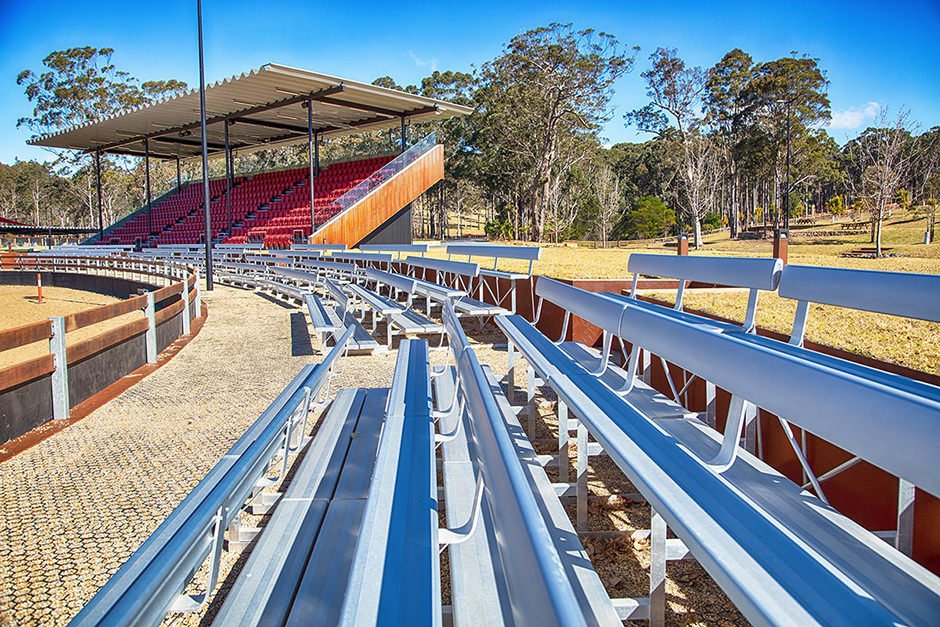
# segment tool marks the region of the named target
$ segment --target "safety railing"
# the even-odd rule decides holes
[[[156,363],[158,354],[157,328],[181,314],[181,335],[190,335],[192,320],[200,314],[201,300],[196,270],[177,263],[118,257],[91,257],[71,255],[23,255],[2,259],[0,269],[41,274],[49,273],[82,274],[94,277],[105,277],[145,284],[147,291],[112,304],[88,309],[0,331],[0,354],[48,340],[48,352],[35,356],[28,356],[0,369],[0,403],[6,394],[19,392],[21,387],[48,376],[52,391],[52,415],[40,415],[44,411],[31,404],[28,408],[34,415],[17,420],[15,415],[12,422],[31,428],[47,420],[68,418],[76,401],[69,389],[69,367],[118,346],[130,339],[143,335],[146,363]],[[76,341],[69,341],[69,334],[134,313],[141,312],[140,316]],[[10,439],[22,434],[14,431],[0,434],[0,440]],[[109,378],[116,380],[128,372],[109,373]]]
[[[360,201],[378,187],[428,152],[437,144],[436,133],[431,133],[351,189],[334,201],[337,206],[344,211]]]

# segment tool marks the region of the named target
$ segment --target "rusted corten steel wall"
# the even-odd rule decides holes
[[[898,479],[864,461],[824,482],[824,489],[832,505],[872,531],[895,529],[896,524]],[[936,573],[940,574],[940,500],[921,490],[916,493],[913,550],[914,559]],[[761,410],[760,429],[764,460],[797,483],[802,483],[801,467],[776,417]],[[811,342],[805,342],[806,348],[939,386],[940,377]],[[813,468],[823,471],[833,468],[852,457],[850,453],[808,433],[807,456]],[[598,347],[602,335],[600,329],[574,316],[569,325],[567,339]],[[538,325],[539,329],[550,338],[558,339],[562,327],[563,313],[561,308],[545,302]],[[585,280],[563,281],[588,291],[621,293],[631,287],[631,280]],[[532,321],[534,312],[529,281],[519,281],[518,312]],[[704,381],[695,380],[688,391],[688,408],[704,412],[706,403]],[[670,394],[668,383],[657,359],[652,359],[652,385],[664,394]],[[716,395],[718,428],[723,430],[730,395],[719,388]],[[640,288],[676,289],[677,281],[640,281]],[[786,341],[787,336],[758,328],[758,334]],[[682,380],[683,370],[669,363],[674,380]],[[891,437],[891,416],[885,416],[885,437]],[[715,319],[722,319],[705,313],[687,309],[687,311]],[[801,431],[794,426],[794,434],[800,439]],[[493,301],[488,292],[484,290],[485,300]],[[711,287],[693,283],[690,288]]]
[[[78,343],[69,343],[67,349],[69,406],[73,407],[147,363],[146,341],[147,319],[141,317]],[[37,371],[35,375],[13,377],[10,368],[0,370],[0,443],[19,437],[53,419],[51,378],[52,358],[48,356],[48,367]],[[43,280],[51,285],[62,286],[130,298],[139,289],[154,290],[157,286],[139,281],[77,273],[43,272]],[[155,303],[156,351],[161,352],[183,334],[183,304],[178,296],[170,295]],[[0,275],[0,284],[28,285],[35,280],[35,272],[3,271]],[[194,303],[196,294],[191,278],[186,281],[190,287],[189,300]],[[190,311],[190,320],[198,316],[193,306]],[[166,286],[155,291],[172,290]]]

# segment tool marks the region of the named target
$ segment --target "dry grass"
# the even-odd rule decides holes
[[[927,246],[922,244],[925,221],[916,217],[914,213],[900,212],[886,223],[883,238],[884,246],[892,248],[890,254],[898,256],[876,259],[847,258],[840,256],[856,248],[871,246],[867,232],[854,235],[805,238],[794,235],[789,248],[789,263],[879,270],[929,273],[940,273],[940,241]],[[675,254],[675,245],[671,243],[666,245],[642,246],[627,248],[595,249],[569,245],[543,244],[542,259],[534,265],[536,274],[567,279],[622,279],[628,277],[627,264],[630,254],[637,252],[664,254]],[[693,255],[769,256],[773,253],[771,240],[730,240],[726,232],[706,236],[703,249],[691,251]],[[526,271],[527,262],[507,260],[500,262],[499,268],[509,271]],[[492,265],[492,259],[482,257],[472,259],[483,266]],[[431,251],[428,256],[447,258],[442,249]],[[821,225],[811,229],[818,232],[833,225]]]
[[[51,316],[61,316],[120,301],[116,297],[67,288],[51,287],[43,287],[43,302],[38,304],[35,286],[0,286],[0,330],[6,329],[48,319]],[[142,316],[142,312],[133,312],[67,334],[67,344],[71,345]],[[0,369],[43,354],[48,353],[48,343],[43,341],[0,352]]]
[[[940,331],[937,324],[827,306],[815,305],[812,311],[807,331],[807,339],[934,374],[940,374]],[[868,234],[806,238],[795,236],[789,245],[789,263],[874,270],[940,274],[940,243],[923,246],[924,220],[910,213],[900,212],[885,224],[883,242],[893,256],[878,259],[841,256],[855,249],[870,246]],[[675,246],[663,245],[651,248],[595,249],[561,245],[547,245],[535,267],[536,274],[569,279],[628,279],[627,262],[633,252],[675,254]],[[685,302],[687,307],[734,319],[742,319],[746,300],[745,293],[729,290],[689,290]],[[725,233],[706,236],[704,247],[691,255],[771,256],[773,243],[769,240],[731,241]],[[796,303],[772,294],[764,294],[758,308],[758,326],[789,334],[792,324]],[[505,261],[500,263],[501,270],[526,271],[526,262]],[[671,300],[673,293],[650,293],[655,296]],[[811,227],[815,231],[833,228],[830,224]],[[475,258],[481,265],[492,264],[492,259]],[[440,249],[431,255],[447,257]]]

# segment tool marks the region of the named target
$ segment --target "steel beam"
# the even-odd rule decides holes
[[[95,151],[95,158],[96,181],[97,199],[98,218],[99,226],[99,243],[103,242],[103,225],[102,202],[101,170],[100,161],[100,151]]]
[[[150,180],[150,169],[149,165],[150,161],[149,148],[149,140],[145,139],[144,141],[145,155],[145,172],[146,194],[148,221],[148,246],[149,244],[149,236],[153,234],[152,211],[151,185]]]
[[[314,141],[312,100],[308,100],[307,105],[307,126],[308,148],[308,169],[310,200],[311,230],[311,235],[316,228],[315,213],[315,201],[314,149],[313,145]]]
[[[204,120],[205,125],[219,123],[228,118],[234,119],[282,107],[300,103],[311,99],[319,100],[344,91],[345,87],[342,84],[311,93],[294,96],[243,110],[235,113],[215,116]],[[119,141],[101,145],[96,148],[107,153],[111,149],[142,141],[142,139],[160,137],[195,129],[203,126],[203,119],[198,122],[194,122]],[[197,8],[201,20],[201,3]],[[201,105],[201,119],[205,114]],[[90,152],[94,149],[88,149],[84,152]]]

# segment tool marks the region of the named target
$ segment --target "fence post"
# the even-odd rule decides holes
[[[54,369],[51,379],[53,403],[53,419],[64,419],[69,417],[69,399],[68,376],[65,329],[65,318],[61,316],[49,317],[51,324],[51,336],[49,342],[50,351],[54,357]]]
[[[182,322],[182,330],[184,335],[189,335],[191,331],[191,327],[189,295],[189,290],[187,278],[184,275],[182,285],[183,289],[181,294],[183,303]]]
[[[146,334],[146,351],[148,363],[157,363],[157,357],[156,325],[155,316],[155,304],[153,292],[147,292],[147,303],[145,313],[148,323],[148,328]]]
[[[195,316],[198,317],[201,315],[201,291],[199,277],[199,273],[198,269],[194,269],[195,276],[195,280],[194,285],[196,291],[195,304]]]

